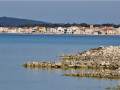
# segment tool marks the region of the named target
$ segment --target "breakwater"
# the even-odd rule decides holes
[[[77,54],[73,55],[63,55],[59,57],[64,61],[56,62],[28,62],[22,66],[29,68],[36,68],[34,67],[43,68],[62,68],[60,69],[65,68],[85,68],[89,69],[92,68],[104,70],[104,72],[101,72],[103,73],[97,71],[97,72],[82,73],[72,74],[64,74],[67,76],[80,76],[97,77],[102,77],[106,78],[104,77],[111,78],[119,78],[120,74],[119,75],[120,61],[120,47],[115,47],[111,46],[107,47],[100,46],[100,47],[92,49],[82,52],[78,52]],[[108,75],[107,73],[106,75],[106,69],[109,70],[110,70]],[[113,74],[113,72],[114,70],[116,74]],[[106,76],[107,75],[109,76]]]

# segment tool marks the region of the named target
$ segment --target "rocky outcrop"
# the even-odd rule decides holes
[[[93,67],[89,67],[86,65],[82,65],[78,63],[71,61],[63,61],[61,62],[28,62],[25,64],[23,64],[24,67],[31,68],[29,67],[34,68],[36,67],[41,68],[91,68]]]
[[[120,67],[120,47],[114,47],[112,46],[106,47],[101,46],[98,48],[91,49],[83,52],[78,52],[77,54],[73,55],[63,55],[62,54],[61,59],[66,60],[72,61],[76,63],[79,63],[79,65],[87,65],[89,67],[96,67],[107,68],[116,69]],[[67,56],[67,60],[66,58]]]
[[[120,47],[115,47],[109,46],[111,47],[106,47],[100,46],[99,48],[93,49],[88,50],[83,52],[78,52],[77,54],[73,55],[62,55],[61,58],[64,59],[63,61],[59,62],[28,62],[25,64],[24,65],[24,66],[29,67],[47,67],[51,68],[49,67],[62,68],[64,67],[69,68],[93,68],[108,69],[118,69],[120,66]]]
[[[37,68],[35,67],[40,68],[61,68],[59,69],[68,68],[88,68],[86,69],[93,68],[98,69],[98,68],[102,70],[102,71],[91,72],[85,73],[69,74],[70,75],[66,74],[63,75],[67,76],[79,76],[92,77],[109,78],[120,78],[119,67],[120,69],[120,47],[115,47],[111,46],[107,47],[100,46],[100,47],[92,49],[82,52],[78,52],[77,54],[73,55],[63,55],[62,54],[61,59],[63,59],[63,61],[57,62],[27,62],[26,64],[22,65],[27,68]],[[108,71],[107,69],[109,69],[109,73]]]
[[[105,69],[106,70],[101,69],[103,70],[99,70],[92,72],[82,73],[78,72],[80,73],[66,74],[62,74],[65,76],[73,76],[86,77],[90,77],[101,78],[105,78],[116,79],[120,79],[120,69],[115,70],[111,70]]]

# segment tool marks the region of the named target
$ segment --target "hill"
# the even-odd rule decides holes
[[[15,26],[24,25],[28,25],[41,24],[51,24],[46,22],[33,20],[23,19],[17,18],[7,17],[0,17],[0,25],[5,26]]]

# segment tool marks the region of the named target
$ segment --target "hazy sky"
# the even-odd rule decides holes
[[[53,23],[83,23],[83,22],[91,24],[109,23],[111,23],[120,24],[120,1],[107,1],[105,0],[101,1],[97,0],[93,1],[87,0],[89,1],[61,1],[57,0],[51,1],[50,0],[46,1],[16,1],[9,1],[11,0],[2,1],[0,0],[0,17],[3,16],[14,17],[26,19],[30,19],[42,21]]]

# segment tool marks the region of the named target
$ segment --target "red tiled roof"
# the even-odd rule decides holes
[[[29,29],[29,27],[24,27],[21,29]]]
[[[108,28],[108,26],[101,26],[98,28]]]
[[[12,27],[7,27],[8,30],[14,30],[16,28]]]

